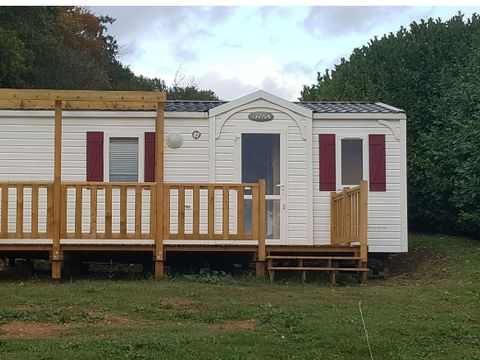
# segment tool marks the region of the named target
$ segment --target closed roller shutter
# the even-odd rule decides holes
[[[110,138],[109,170],[110,176],[110,181],[138,181],[138,138]]]

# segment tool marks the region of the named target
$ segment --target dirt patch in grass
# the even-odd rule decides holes
[[[256,325],[256,320],[252,319],[247,319],[243,320],[231,320],[209,325],[210,330],[211,329],[220,330],[251,330],[255,329]]]
[[[422,251],[412,250],[407,253],[400,253],[391,255],[388,262],[391,276],[415,280],[433,280],[440,279],[446,276],[445,271],[445,257],[439,253],[434,251]]]
[[[8,338],[38,338],[55,337],[64,335],[66,331],[72,328],[74,326],[71,324],[60,324],[24,321],[13,321],[6,324],[0,325],[0,334]]]
[[[105,319],[95,324],[97,326],[106,327],[117,326],[121,326],[126,325],[130,323],[130,319],[126,317],[118,316],[107,316]]]
[[[203,307],[203,303],[193,300],[178,298],[171,298],[167,300],[166,299],[165,303],[170,306],[176,309],[198,309]]]

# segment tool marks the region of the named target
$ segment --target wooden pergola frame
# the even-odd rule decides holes
[[[164,109],[166,98],[165,92],[115,91],[67,90],[27,89],[0,89],[0,109],[8,109],[37,110],[42,109],[55,111],[54,142],[53,227],[52,268],[52,278],[57,279],[61,278],[61,271],[62,253],[60,249],[61,184],[61,156],[62,134],[62,113],[64,109],[71,110],[156,110],[155,131],[155,172],[156,194],[156,219],[155,246],[155,275],[159,278],[164,277],[163,214],[164,154]]]

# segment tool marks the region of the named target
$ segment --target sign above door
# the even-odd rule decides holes
[[[250,120],[260,122],[265,122],[270,121],[274,119],[274,115],[272,113],[263,111],[257,111],[249,114],[248,117]]]

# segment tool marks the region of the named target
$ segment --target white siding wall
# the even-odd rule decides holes
[[[286,201],[286,226],[282,244],[308,244],[307,183],[307,153],[306,140],[302,138],[300,126],[305,132],[305,117],[295,114],[297,123],[283,108],[263,100],[257,100],[237,112],[217,115],[215,119],[215,130],[220,132],[219,138],[215,140],[215,182],[241,182],[241,152],[240,141],[235,136],[240,136],[243,129],[247,132],[284,132],[286,149],[284,149],[286,162],[281,165],[285,167],[286,177],[285,181]],[[255,111],[267,111],[273,113],[274,120],[266,122],[255,122],[248,119],[248,115]],[[223,123],[223,128],[219,129]],[[267,244],[272,242],[267,240]]]
[[[53,180],[53,155],[54,137],[53,112],[37,111],[5,111],[0,114],[0,181],[29,180]],[[154,131],[154,113],[123,113],[119,115],[112,112],[65,112],[62,132],[62,181],[86,181],[86,131],[104,131],[104,179],[108,182],[108,159],[109,137],[139,137],[139,181],[143,181],[144,171],[144,133]],[[208,123],[207,118],[166,118],[165,120],[165,136],[172,132],[181,133],[183,140],[183,147],[176,149],[165,147],[165,182],[209,182]],[[15,229],[16,192],[13,188],[9,194],[9,228],[11,232]],[[133,190],[128,193],[128,207],[127,226],[129,232],[134,230],[134,194]],[[119,231],[119,196],[114,189],[113,198],[113,231]],[[30,216],[31,202],[30,189],[25,191],[25,222],[24,231],[30,231]],[[89,195],[86,190],[83,195],[84,200],[83,217],[83,231],[89,231],[89,219],[90,211],[88,207]],[[74,190],[70,189],[67,211],[69,231],[73,230]],[[143,231],[148,232],[149,194],[144,191],[143,202]],[[103,192],[98,193],[98,230],[103,232]],[[45,228],[45,213],[41,212],[39,222],[40,232]],[[40,192],[39,204],[42,209],[46,204],[46,197]],[[199,130],[203,135],[196,141],[191,135],[194,130]]]
[[[362,137],[367,143],[364,159],[367,163],[367,173],[363,175],[368,181],[368,134],[386,134],[386,192],[369,192],[368,206],[369,212],[368,238],[370,252],[394,252],[406,250],[406,219],[402,218],[402,206],[406,206],[404,192],[401,182],[401,163],[406,161],[401,144],[405,139],[397,140],[391,130],[375,120],[335,120],[313,119],[313,188],[314,202],[313,227],[315,244],[328,244],[330,239],[330,191],[319,191],[319,151],[318,134],[335,134],[337,145],[342,136],[355,137]],[[400,120],[388,120],[393,127],[398,129],[397,133],[400,134]],[[337,190],[342,190],[341,179],[337,175]],[[337,150],[336,165],[338,170],[341,164]]]

